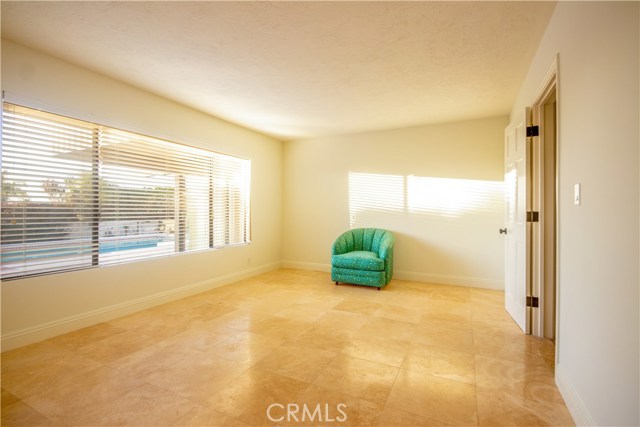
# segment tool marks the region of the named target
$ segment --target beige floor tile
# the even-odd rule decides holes
[[[402,290],[397,290],[392,287],[390,288],[386,288],[381,292],[385,298],[379,301],[384,305],[388,304],[407,308],[412,310],[423,311],[432,301],[426,294],[425,292],[412,291],[406,292]]]
[[[328,308],[320,308],[312,302],[309,303],[295,304],[275,313],[275,316],[301,321],[310,322],[314,322],[324,315],[328,310]]]
[[[362,338],[354,338],[347,343],[341,350],[342,354],[357,358],[398,367],[402,366],[406,354],[409,348],[408,342],[389,339],[383,336],[370,334]]]
[[[76,350],[82,347],[110,337],[120,333],[125,332],[125,329],[106,323],[100,323],[95,325],[91,326],[69,333],[53,338],[49,341],[54,344],[67,348],[71,350]]]
[[[450,425],[444,423],[432,420],[412,414],[390,408],[386,408],[381,414],[378,419],[377,424],[378,427],[446,427]]]
[[[66,348],[54,344],[49,341],[43,341],[13,350],[2,353],[1,365],[3,378],[10,373],[23,373],[28,374],[60,359],[64,359],[74,354]]]
[[[472,320],[472,305],[468,303],[444,300],[430,300],[428,304],[422,309],[423,315],[422,320],[436,320],[454,322],[468,322]]]
[[[543,426],[574,426],[573,421],[565,405],[524,399],[516,395],[502,391],[484,391],[479,389],[477,393],[477,401],[480,424],[482,426],[520,426],[524,427]]]
[[[379,405],[384,405],[390,392],[399,369],[392,366],[343,355],[338,355],[316,379],[313,384],[320,387],[341,392],[345,394],[364,399]]]
[[[249,364],[244,364],[222,358],[212,352],[204,352],[178,344],[166,346],[159,345],[147,348],[117,361],[110,365],[121,374],[130,376],[173,392],[197,402],[205,402],[210,395],[220,390],[230,381],[248,369]]]
[[[411,323],[419,323],[421,319],[422,315],[422,311],[418,309],[388,304],[384,304],[374,312],[374,316],[386,319],[399,321]]]
[[[227,313],[236,309],[234,299],[228,300],[219,297],[214,290],[200,294],[195,295],[149,309],[155,312],[173,315],[183,316],[200,317],[204,320],[209,320],[213,317]]]
[[[330,293],[323,292],[322,290],[313,290],[311,291],[307,290],[305,298],[302,299],[299,304],[302,305],[308,305],[321,310],[328,311],[338,304],[346,299],[346,295],[338,295]]]
[[[218,318],[213,321],[220,325],[229,328],[244,331],[249,330],[254,325],[259,322],[273,317],[271,315],[250,310],[242,308],[244,309],[238,309],[218,317]]]
[[[27,397],[23,401],[36,410],[59,424],[74,425],[92,412],[101,409],[111,402],[143,384],[141,379],[122,374],[109,367],[101,367],[76,378],[71,378],[60,382],[56,393],[47,393]]]
[[[180,316],[187,317],[206,322],[212,320],[214,320],[223,315],[236,310],[236,308],[228,305],[214,302],[208,302],[192,307],[186,307],[184,311],[179,312]]]
[[[86,416],[80,418],[90,425],[103,426],[147,426],[151,427],[172,425],[179,419],[198,406],[194,403],[173,393],[152,385],[144,384],[110,403],[101,409]]]
[[[242,308],[265,314],[273,315],[294,304],[298,302],[296,299],[275,297],[268,297],[257,301],[245,304]]]
[[[520,362],[501,359],[492,358],[476,355],[475,359],[477,384],[481,386],[488,387],[513,386],[531,381],[544,382],[554,384],[555,380],[553,371],[545,366],[533,365]]]
[[[258,322],[252,325],[248,330],[252,332],[283,340],[290,340],[302,332],[309,329],[313,326],[314,323],[274,316]]]
[[[510,425],[572,425],[572,420],[554,381],[554,342],[524,335],[505,312],[503,292],[394,280],[381,291],[364,287],[332,284],[328,273],[293,270],[277,270],[2,354],[2,425],[165,425],[309,427],[313,425],[372,426]],[[296,415],[275,423],[265,413],[270,403],[289,405]],[[336,423],[338,404],[344,404],[346,420]]]
[[[471,295],[471,300],[475,303],[487,304],[491,304],[503,307],[505,300],[504,292],[497,290],[474,288],[470,288]]]
[[[220,343],[244,331],[228,327],[214,319],[204,323],[200,326],[176,335],[161,342],[165,345],[169,345],[173,347],[180,347],[192,350],[207,351],[217,348]]]
[[[218,427],[249,427],[249,425],[238,420],[200,405],[197,405],[186,414],[175,422],[172,424],[177,427],[209,427],[213,426]]]
[[[360,298],[348,298],[333,307],[333,310],[365,315],[369,316],[374,314],[381,306],[381,304],[375,302],[365,301]]]
[[[516,337],[522,337],[523,332],[514,321],[509,322],[495,321],[481,319],[477,319],[473,321],[472,327],[475,334],[488,335],[498,335]]]
[[[135,332],[159,340],[169,338],[201,324],[201,320],[178,315],[168,314],[155,311],[151,309],[138,312],[122,318],[109,321],[108,323],[117,327],[125,329],[130,333]]]
[[[71,379],[81,377],[86,373],[99,368],[102,364],[87,357],[74,353],[70,352],[66,354],[60,354],[59,358],[38,366],[33,365],[28,371],[22,370],[8,370],[3,372],[2,379],[3,386],[18,398],[22,399],[36,394],[55,393],[57,385],[61,382]]]
[[[456,328],[450,328],[433,325],[419,326],[413,336],[412,347],[431,347],[473,354],[474,350],[474,337],[472,331]]]
[[[468,426],[477,425],[476,396],[475,386],[465,383],[403,369],[399,373],[388,400],[387,407],[403,411],[435,421],[453,425],[463,425]]]
[[[564,405],[564,401],[556,386],[553,369],[548,367],[498,359],[488,358],[481,356],[476,356],[476,379],[479,389],[486,391],[506,391],[520,397],[534,401],[545,401]]]
[[[321,324],[303,332],[286,343],[289,345],[299,347],[315,349],[333,352],[340,352],[344,347],[350,343],[355,331],[346,331],[325,326]]]
[[[536,348],[537,352],[544,358],[549,361],[555,361],[555,350],[556,352],[555,344],[552,340],[548,339],[533,338],[536,343]]]
[[[176,364],[161,371],[156,372],[147,377],[148,382],[162,388],[170,391],[199,404],[206,405],[212,395],[222,390],[231,382],[249,369],[249,365],[214,357],[205,357],[201,355],[193,358],[187,358]]]
[[[291,402],[295,402],[303,391],[307,389],[309,383],[304,382],[287,377],[265,369],[260,369],[253,367],[227,385],[223,390],[213,395],[208,401],[207,406],[212,409],[251,425],[270,425],[267,415],[267,410],[272,403],[286,405]]]
[[[463,302],[468,303],[471,299],[471,292],[470,288],[456,286],[440,285],[431,285],[426,291],[429,298],[433,300],[441,300],[457,302]]]
[[[376,317],[369,317],[365,323],[353,336],[354,339],[366,340],[371,337],[376,337],[390,341],[394,341],[398,343],[409,344],[414,338],[414,334],[417,329],[417,325],[413,323]]]
[[[472,314],[472,319],[475,321],[479,320],[492,321],[498,321],[510,323],[514,321],[512,319],[503,307],[498,308],[490,306],[482,305],[477,305],[473,307]]]
[[[324,388],[311,384],[295,402],[298,406],[297,421],[293,417],[283,420],[285,425],[293,427],[320,426],[368,427],[376,425],[379,414],[382,410],[382,406],[369,401],[348,395],[337,391]],[[287,414],[283,411],[280,416]]]
[[[446,319],[425,318],[424,316],[418,324],[416,330],[425,329],[430,329],[439,328],[458,330],[465,332],[472,331],[472,322],[469,320],[455,320],[451,319],[445,320]]]
[[[79,354],[104,364],[111,363],[121,358],[153,345],[160,340],[155,337],[149,336],[135,330],[129,330],[122,333],[103,339],[92,344],[88,344],[78,349]]]
[[[409,349],[403,363],[402,368],[408,370],[472,384],[476,382],[475,360],[473,354],[459,352],[431,347],[419,347]]]
[[[330,328],[339,331],[355,331],[361,328],[371,317],[362,314],[342,311],[331,310],[317,320],[315,325],[320,325],[324,328]]]
[[[493,358],[504,359],[510,361],[517,361],[531,365],[548,366],[548,362],[543,355],[542,349],[550,345],[550,341],[537,338],[524,334],[516,336],[511,335],[491,334],[493,335],[474,333],[474,350],[475,354]]]
[[[2,388],[1,391],[1,406],[4,410],[5,407],[10,405],[19,401],[20,399],[4,388]]]
[[[261,360],[283,343],[285,339],[277,337],[264,335],[245,331],[239,333],[219,343],[219,345],[208,353],[221,358],[243,364],[254,364]]]
[[[42,427],[55,425],[53,421],[37,411],[28,405],[21,401],[17,401],[12,404],[2,408],[1,420],[0,425],[5,426],[26,427],[37,426]]]
[[[270,370],[282,375],[302,381],[310,383],[314,380],[336,356],[337,353],[318,349],[297,347],[284,345],[279,347],[258,363],[255,367]]]
[[[108,365],[119,373],[140,379],[146,382],[150,382],[153,378],[165,376],[168,370],[172,369],[185,360],[189,360],[199,357],[204,359],[202,352],[197,349],[187,346],[180,345],[181,343],[170,345],[163,343],[147,347],[141,350],[116,360]]]

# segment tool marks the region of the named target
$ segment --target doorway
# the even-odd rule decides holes
[[[532,120],[538,127],[537,137],[533,137],[531,165],[531,200],[532,210],[539,212],[538,222],[533,224],[531,236],[531,285],[532,296],[538,298],[538,308],[532,310],[532,335],[548,338],[555,341],[557,325],[558,273],[558,241],[557,237],[558,215],[558,110],[557,69],[555,63],[532,109]]]
[[[505,228],[499,230],[505,235],[505,308],[524,333],[555,340],[557,355],[558,301],[558,191],[559,103],[557,79],[557,61],[554,62],[530,109],[526,108],[524,116],[513,121],[505,130]]]

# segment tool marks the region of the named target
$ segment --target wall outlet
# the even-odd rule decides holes
[[[581,205],[581,185],[582,184],[578,183],[574,185],[574,205],[579,206]]]

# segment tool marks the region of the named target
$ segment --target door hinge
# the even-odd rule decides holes
[[[526,306],[529,307],[538,308],[539,306],[539,298],[537,297],[527,296],[526,299]]]
[[[539,222],[539,212],[537,211],[527,211],[527,213],[526,218],[527,222]]]
[[[527,126],[526,129],[526,136],[529,137],[535,137],[539,136],[539,126]]]

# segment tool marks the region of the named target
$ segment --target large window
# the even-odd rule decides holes
[[[250,227],[249,199],[251,166],[248,160],[186,146],[4,103],[3,108],[2,139],[0,255],[1,277],[8,279],[132,261],[171,254],[248,243]]]

